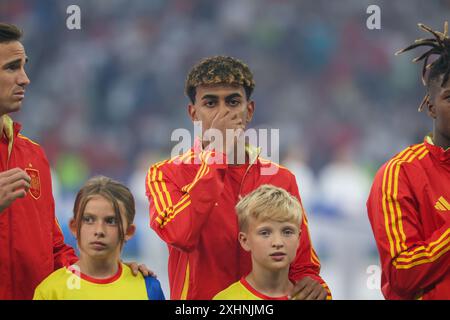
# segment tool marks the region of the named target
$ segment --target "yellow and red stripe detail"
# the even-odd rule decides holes
[[[185,277],[183,286],[180,298],[180,300],[187,300],[188,293],[189,289],[190,269],[189,265],[189,261],[188,260],[185,273]]]
[[[148,187],[154,201],[156,210],[158,215],[155,220],[159,223],[161,228],[162,228],[176,216],[180,212],[192,203],[191,202],[189,192],[197,184],[200,179],[209,173],[208,160],[212,153],[206,153],[204,160],[192,182],[182,188],[185,193],[175,205],[173,205],[171,197],[166,185],[163,179],[163,175],[160,169],[161,166],[169,162],[174,162],[178,157],[182,161],[192,158],[192,150],[189,153],[181,156],[178,156],[170,160],[163,161],[152,166],[148,173]]]
[[[402,249],[401,246],[402,242],[400,240],[400,224],[398,228],[397,225],[401,223],[401,210],[397,201],[398,187],[398,176],[401,163],[405,162],[411,162],[416,156],[416,150],[422,151],[427,148],[423,143],[406,149],[403,151],[396,157],[391,160],[386,167],[383,175],[382,192],[383,196],[382,201],[382,207],[384,215],[386,232],[389,240],[391,257],[394,258],[397,254],[403,250],[406,250],[406,244]],[[402,235],[402,240],[404,240],[404,232]],[[402,232],[404,228],[401,226]],[[393,179],[395,174],[396,179]]]
[[[424,144],[420,144],[406,149],[388,163],[384,171],[382,188],[383,196],[382,200],[386,231],[390,245],[391,258],[395,258],[393,265],[398,269],[408,269],[418,265],[435,261],[445,253],[450,250],[450,228],[445,232],[435,241],[427,245],[421,246],[409,251],[407,250],[405,233],[403,229],[402,218],[402,212],[398,198],[398,182],[401,165],[404,163],[410,163],[416,159],[421,160],[429,153]]]
[[[440,210],[450,210],[450,205],[446,200],[445,198],[441,196],[438,200],[438,203],[442,209]]]

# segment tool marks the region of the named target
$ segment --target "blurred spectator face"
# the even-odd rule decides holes
[[[450,141],[450,80],[442,87],[440,85],[440,80],[436,82],[434,92],[432,100],[432,104],[429,105],[428,113],[435,121],[435,135],[439,135],[441,139],[445,139],[445,141]]]
[[[24,66],[27,60],[27,59],[23,45],[17,41],[11,41],[13,42],[1,43],[0,44],[0,114],[3,115],[20,110],[25,94],[25,87],[31,82],[25,73]]]
[[[189,113],[193,121],[202,121],[202,135],[208,128],[216,128],[220,130],[233,129],[237,129],[236,124],[240,122],[240,128],[245,129],[246,125],[251,121],[254,110],[254,102],[247,100],[244,88],[241,86],[219,85],[211,86],[197,86],[196,91],[195,103],[189,106]],[[234,113],[234,117],[227,117],[225,123],[221,123],[220,117],[227,111]]]

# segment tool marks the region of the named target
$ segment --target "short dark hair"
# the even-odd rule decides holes
[[[23,32],[16,26],[11,24],[1,23],[0,24],[0,43],[6,43],[14,41],[19,41],[23,35]]]
[[[185,87],[185,93],[190,99],[192,103],[195,103],[196,87],[203,85],[218,85],[222,84],[235,86],[243,86],[246,94],[247,99],[249,99],[255,87],[255,84],[252,73],[247,65],[243,62],[235,58],[227,56],[214,56],[201,60],[200,62],[193,66],[187,77]]]
[[[430,98],[430,94],[436,82],[442,78],[440,85],[443,88],[449,79],[450,73],[450,40],[448,36],[448,22],[444,22],[444,32],[441,32],[433,30],[429,27],[420,23],[417,25],[423,30],[430,33],[435,38],[419,39],[409,46],[408,47],[397,52],[396,55],[420,47],[429,47],[427,51],[417,58],[413,59],[413,62],[418,62],[423,60],[422,73],[422,78],[423,84],[427,86],[427,93],[419,107],[419,111],[421,111],[423,107],[428,101]],[[429,64],[428,61],[433,54],[439,56],[436,60]],[[428,77],[427,74],[427,70],[429,70]]]

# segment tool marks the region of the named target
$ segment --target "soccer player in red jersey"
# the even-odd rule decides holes
[[[450,40],[448,36],[448,23],[445,23],[443,34],[419,23],[420,28],[431,33],[433,38],[416,40],[414,44],[398,52],[402,53],[418,47],[429,46],[429,50],[413,61],[424,60],[422,79],[427,88],[427,93],[419,108],[419,112],[425,107],[433,122],[433,133],[426,136],[423,143],[410,146],[383,165],[376,175],[367,203],[368,213],[379,251],[382,268],[382,291],[386,299],[450,299],[450,144],[450,84],[448,80],[450,71]],[[438,55],[437,59],[428,66],[428,61],[431,55]]]
[[[239,199],[263,184],[271,184],[287,190],[301,202],[295,177],[290,171],[262,158],[256,148],[247,144],[244,163],[240,164],[231,156],[238,154],[236,137],[227,138],[226,131],[244,130],[252,118],[256,106],[250,98],[255,85],[251,71],[244,63],[232,57],[217,56],[204,59],[192,68],[186,80],[186,93],[190,100],[188,110],[191,120],[202,122],[202,135],[188,152],[175,158],[158,163],[150,167],[146,181],[147,195],[150,202],[151,226],[169,246],[169,279],[172,299],[210,299],[216,294],[249,273],[251,269],[251,255],[242,249],[238,240],[239,231],[235,207]],[[301,229],[301,243],[290,269],[289,276],[295,284],[291,295],[301,299],[316,299],[331,296],[328,288],[319,275],[320,263],[311,245],[306,217],[304,214]],[[222,132],[223,141],[211,141],[207,133],[210,128]],[[278,169],[272,174],[264,174],[264,170],[275,165]]]
[[[30,82],[24,69],[27,58],[24,47],[20,42],[21,32],[17,27],[0,23],[0,171],[0,299],[31,299],[35,288],[38,283],[57,268],[69,263],[74,263],[77,258],[72,248],[64,244],[62,233],[55,218],[49,164],[41,147],[19,133],[21,128],[20,124],[14,123],[8,114],[20,110],[25,94],[25,89]]]

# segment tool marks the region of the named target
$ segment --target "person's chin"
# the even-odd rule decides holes
[[[276,261],[272,261],[267,264],[267,269],[269,269],[272,271],[278,271],[289,267],[289,263],[286,261],[280,261],[274,262]]]
[[[110,251],[105,248],[106,249],[101,250],[97,250],[93,249],[89,250],[89,255],[91,258],[98,259],[103,259],[108,257],[111,253]]]
[[[9,113],[11,113],[20,111],[22,106],[22,100],[18,101],[16,101],[10,105],[9,110],[8,114]]]

